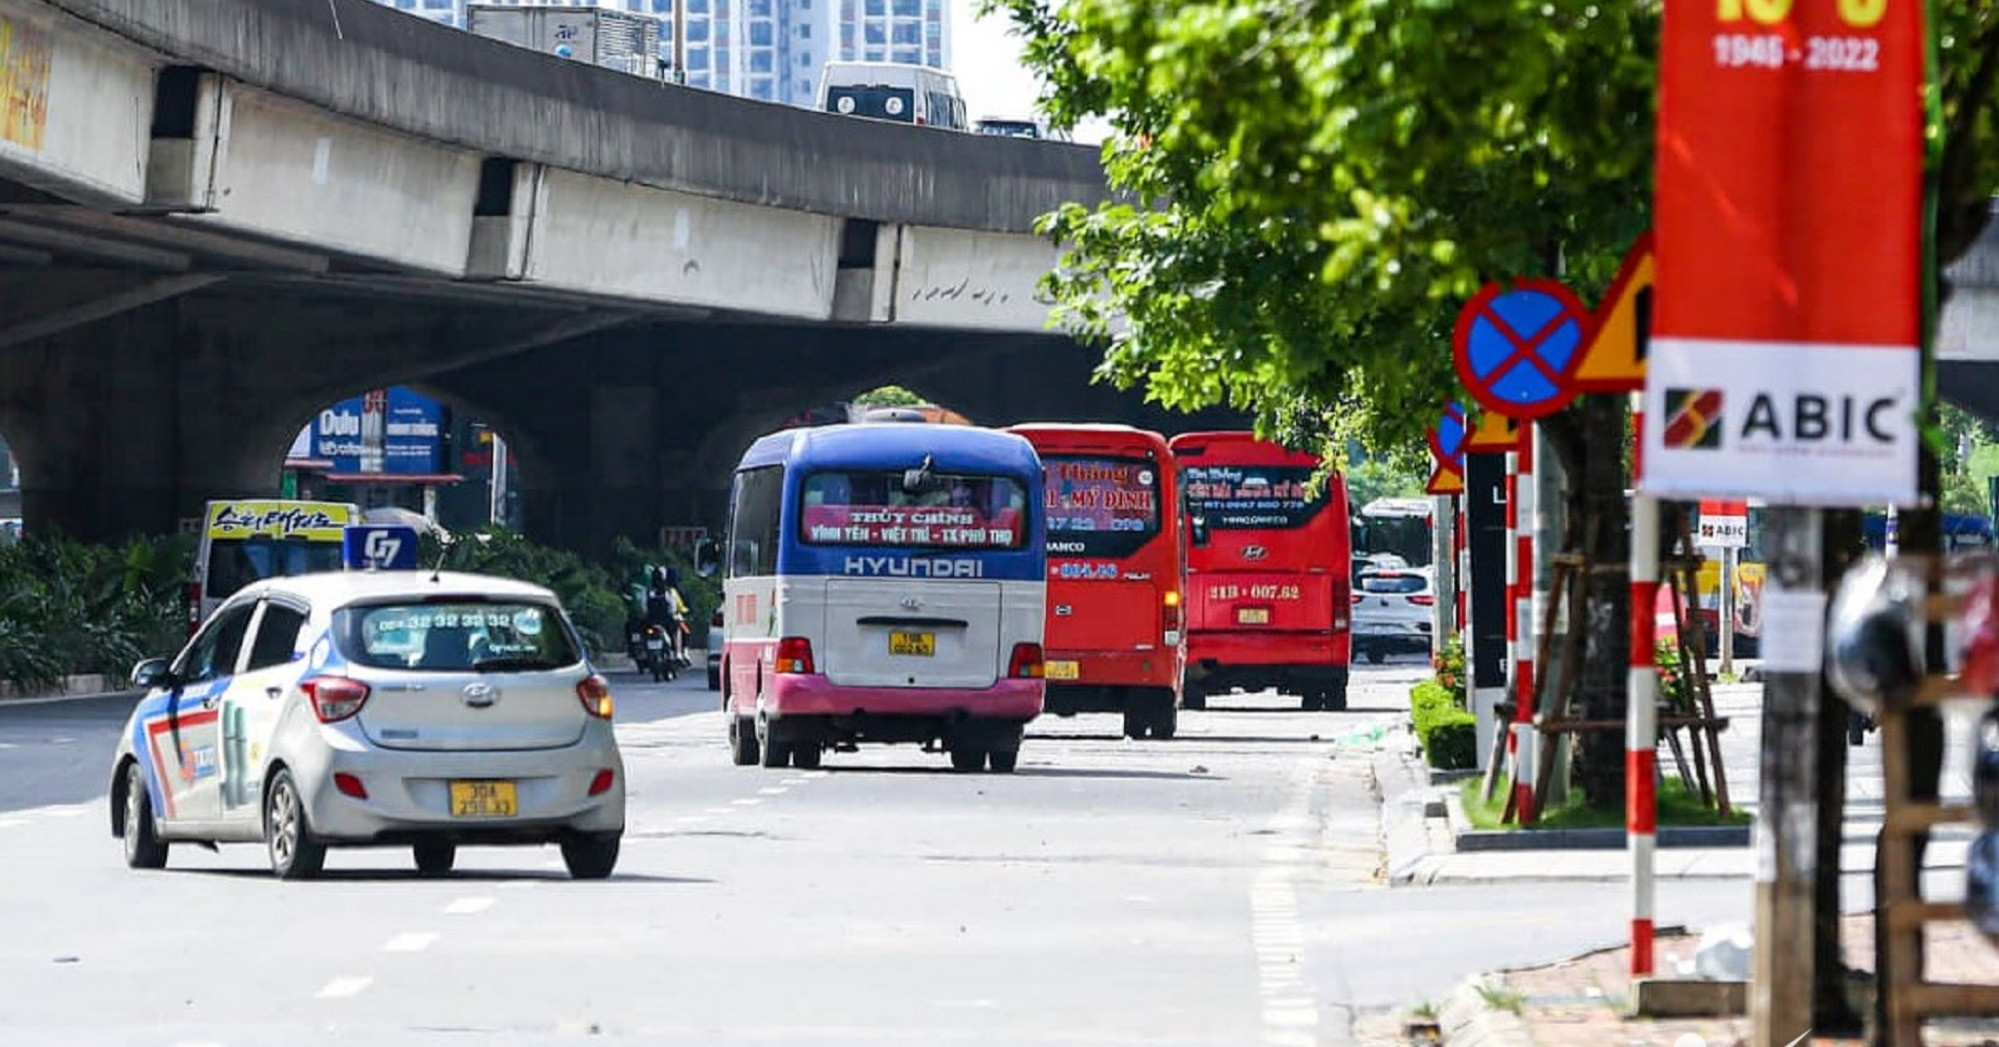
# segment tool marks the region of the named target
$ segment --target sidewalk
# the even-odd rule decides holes
[[[1622,1044],[1672,1045],[1690,1033],[1708,1047],[1749,1043],[1748,1018],[1628,1019],[1632,994],[1628,948],[1621,944],[1544,966],[1493,972],[1459,986],[1432,1016],[1407,1017],[1408,1040],[1436,1039],[1454,1047],[1604,1047]],[[1398,889],[1421,889],[1424,885],[1629,880],[1631,856],[1624,848],[1457,851],[1452,786],[1432,785],[1405,731],[1376,751],[1374,771],[1380,792],[1386,880]],[[1732,720],[1723,737],[1723,761],[1732,798],[1744,809],[1756,810],[1761,685],[1716,686],[1717,711]],[[1840,866],[1850,872],[1871,868],[1882,815],[1878,740],[1850,750],[1846,839]],[[1938,923],[1929,926],[1929,975],[1933,980],[1999,983],[1999,951],[1963,923]],[[1753,864],[1751,847],[1672,847],[1663,841],[1654,858],[1659,880],[1731,879],[1750,886]],[[1934,901],[1960,896],[1968,827],[1941,828],[1928,850],[1925,878]],[[1969,797],[1970,720],[1960,711],[1950,721],[1944,780],[1945,797]],[[1694,978],[1692,959],[1702,928],[1661,930],[1654,963],[1661,978]],[[1999,1020],[1931,1022],[1925,1043],[1967,1047],[1999,1041]],[[1873,914],[1859,911],[1842,918],[1842,938],[1850,968],[1869,972],[1873,965]],[[1814,1036],[1812,1043],[1860,1043]]]

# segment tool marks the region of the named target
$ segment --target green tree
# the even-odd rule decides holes
[[[856,407],[922,406],[930,403],[925,398],[911,390],[901,386],[891,384],[861,393],[853,398],[851,402]]]

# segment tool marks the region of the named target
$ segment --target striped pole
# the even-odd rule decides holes
[[[1657,676],[1655,662],[1656,606],[1659,583],[1658,547],[1660,528],[1658,501],[1638,488],[1631,505],[1630,592],[1630,630],[1631,646],[1628,685],[1627,746],[1627,837],[1632,866],[1632,909],[1630,974],[1635,979],[1653,974],[1656,820]],[[1642,433],[1643,411],[1634,411],[1634,432]],[[1635,458],[1634,473],[1640,472]]]
[[[1516,539],[1514,612],[1517,641],[1515,651],[1515,684],[1516,722],[1519,740],[1514,787],[1516,807],[1521,824],[1534,821],[1534,780],[1538,762],[1535,749],[1539,740],[1532,727],[1535,710],[1534,681],[1535,677],[1534,558],[1535,506],[1533,422],[1521,422],[1514,496],[1514,528]]]
[[[1505,635],[1508,661],[1517,667],[1519,644],[1517,605],[1520,593],[1517,557],[1504,554],[1504,603],[1506,608]],[[1518,503],[1518,456],[1516,452],[1507,452],[1504,457],[1505,478],[1503,488],[1506,506],[1505,531],[1502,548],[1511,551],[1516,545],[1516,514]],[[1519,733],[1516,729],[1519,723],[1517,711],[1513,723],[1504,726],[1508,730],[1507,753],[1512,762],[1516,783],[1519,777],[1518,754]]]

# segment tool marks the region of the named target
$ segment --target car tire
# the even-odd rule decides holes
[[[414,863],[419,874],[426,877],[442,877],[451,871],[455,861],[456,845],[448,842],[424,842],[414,844],[412,848]]]
[[[1207,696],[1205,691],[1199,684],[1184,684],[1181,702],[1183,708],[1191,710],[1205,710]]]
[[[1317,711],[1322,708],[1322,699],[1320,693],[1316,691],[1307,691],[1301,697],[1301,710],[1306,711]]]
[[[996,749],[987,753],[987,761],[991,771],[998,774],[1010,774],[1015,772],[1019,755],[1018,750],[1002,750]]]
[[[579,880],[600,880],[610,877],[616,865],[620,850],[621,832],[577,837],[563,840],[560,845],[563,861],[572,878]]]
[[[765,720],[759,720],[756,733],[756,741],[761,750],[761,766],[770,769],[780,769],[788,766],[790,755],[790,746],[783,738],[782,728]]]
[[[1154,739],[1163,740],[1172,739],[1177,731],[1177,710],[1172,701],[1170,692],[1162,697],[1155,709],[1150,732]]]
[[[158,838],[149,792],[139,765],[135,761],[127,764],[124,804],[123,847],[126,864],[133,869],[160,869],[166,865],[170,847]]]
[[[821,747],[815,742],[793,742],[790,747],[792,767],[803,770],[812,770],[820,767],[823,753]]]
[[[1135,705],[1124,710],[1122,732],[1128,739],[1141,740],[1147,737],[1152,719],[1147,709]]]
[[[986,762],[987,754],[984,749],[970,744],[961,743],[952,746],[949,752],[951,764],[954,771],[962,773],[980,771]]]
[[[314,836],[299,792],[288,769],[279,769],[267,792],[265,807],[265,833],[267,849],[273,873],[282,880],[310,879],[322,871],[326,847]]]
[[[1326,689],[1319,692],[1319,708],[1324,711],[1342,712],[1348,708],[1347,689],[1345,683],[1335,687]]]
[[[758,764],[760,759],[760,749],[753,721],[749,717],[732,716],[730,722],[730,737],[732,761],[735,766],[753,766]]]
[[[721,691],[721,673],[719,667],[707,669],[707,688],[711,691]]]

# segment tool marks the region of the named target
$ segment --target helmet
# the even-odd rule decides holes
[[[1921,580],[1905,567],[1871,555],[1847,570],[1833,599],[1826,632],[1827,673],[1835,690],[1850,704],[1864,712],[1875,713],[1884,705],[1902,706],[1915,696],[1924,674]]]

